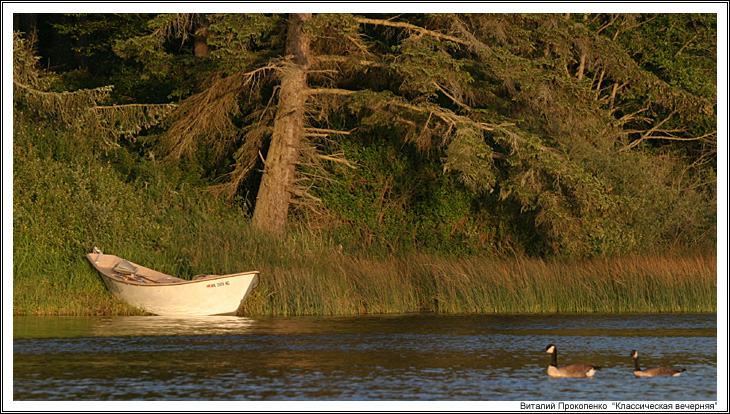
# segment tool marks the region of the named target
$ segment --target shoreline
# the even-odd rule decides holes
[[[717,313],[717,256],[706,252],[684,253],[663,256],[645,255],[581,260],[572,262],[549,262],[536,258],[497,259],[476,257],[466,258],[442,258],[421,254],[409,255],[399,258],[371,259],[334,255],[328,257],[313,255],[296,263],[264,263],[258,269],[261,273],[261,281],[239,309],[238,316],[339,316],[401,314],[564,314]],[[120,301],[107,290],[96,271],[80,260],[75,266],[77,282],[55,290],[52,283],[33,283],[15,274],[13,290],[13,316],[120,316],[146,314]]]

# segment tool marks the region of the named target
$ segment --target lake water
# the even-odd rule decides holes
[[[138,400],[190,401],[182,407],[201,409],[194,401],[282,401],[298,403],[288,409],[307,407],[308,402],[351,402],[342,409],[366,409],[367,405],[355,405],[357,401],[432,402],[418,409],[454,409],[457,402],[510,402],[507,409],[518,409],[521,403],[567,401],[605,401],[610,406],[618,401],[702,401],[714,404],[718,401],[717,316],[713,314],[685,315],[463,315],[407,314],[399,315],[342,317],[200,317],[196,318],[142,317],[13,317],[12,393],[14,402],[59,400],[82,401]],[[545,373],[551,357],[543,351],[551,343],[558,346],[559,364],[588,363],[603,366],[593,379],[550,379]],[[634,378],[630,350],[640,350],[642,367],[673,366],[687,368],[681,377]],[[239,410],[258,407],[237,405]]]

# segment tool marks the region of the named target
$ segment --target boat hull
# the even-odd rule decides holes
[[[243,302],[258,283],[259,277],[259,272],[249,272],[220,276],[209,276],[203,279],[190,281],[175,278],[175,283],[156,282],[150,278],[146,283],[130,282],[121,275],[115,274],[95,262],[96,254],[89,254],[88,258],[101,274],[102,279],[109,290],[116,296],[122,300],[149,313],[164,316],[189,315],[235,315]],[[142,268],[140,275],[144,276],[146,268]],[[148,275],[158,272],[150,271]]]
[[[206,280],[188,284],[155,286],[145,285],[133,285],[102,275],[104,281],[107,287],[113,294],[131,305],[157,315],[165,316],[180,315],[235,315],[242,303],[250,293],[258,279],[258,274],[244,274],[211,280]]]

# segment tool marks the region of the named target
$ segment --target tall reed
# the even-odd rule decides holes
[[[571,263],[549,262],[539,259],[518,258],[503,260],[484,258],[449,259],[423,255],[378,260],[333,255],[318,263],[298,268],[276,266],[262,267],[262,283],[244,305],[243,313],[250,315],[276,314],[299,315],[311,314],[320,315],[367,313],[393,313],[424,310],[445,313],[559,313],[590,312],[613,313],[646,312],[715,312],[717,300],[716,259],[711,253],[682,256],[658,256],[648,255],[589,260]]]

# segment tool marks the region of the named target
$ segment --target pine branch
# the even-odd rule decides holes
[[[651,140],[686,141],[684,142],[693,141],[704,141],[716,147],[716,141],[708,138],[716,137],[717,133],[716,131],[696,137],[680,137],[670,134],[672,132],[679,132],[684,131],[679,129],[675,130],[666,130],[654,129],[646,134],[652,133],[652,135],[645,135],[622,148],[618,151],[622,152],[626,151],[637,146],[642,142],[649,140]],[[667,135],[653,135],[656,133],[663,133]]]
[[[433,31],[409,23],[401,22],[395,22],[387,20],[375,19],[356,17],[355,20],[362,24],[370,24],[391,27],[401,28],[414,31],[422,35],[426,35],[450,41],[467,46],[469,46],[469,43],[456,37]]]
[[[360,59],[351,59],[344,56],[322,55],[313,58],[315,63],[325,63],[329,62],[342,63],[354,63],[366,67],[374,67],[388,69],[391,67],[388,63],[372,61],[368,60]]]
[[[171,116],[171,127],[164,137],[164,143],[169,149],[169,157],[176,159],[191,153],[194,149],[197,138],[214,134],[224,138],[231,138],[236,128],[231,119],[240,113],[240,106],[239,97],[247,90],[254,90],[262,77],[266,76],[269,71],[282,70],[282,65],[275,63],[246,72],[240,71],[230,76],[224,77],[219,75],[210,81],[210,85],[203,91],[184,100]],[[228,141],[224,139],[217,142],[214,149],[220,154]]]
[[[87,127],[91,127],[108,136],[113,140],[117,135],[123,135],[130,137],[138,133],[142,130],[159,124],[176,108],[176,104],[126,104],[128,105],[96,106],[87,108],[85,116],[83,118],[83,124]]]
[[[13,83],[16,88],[15,92],[16,98],[22,100],[42,116],[56,116],[65,123],[70,125],[90,107],[96,106],[98,102],[106,98],[113,88],[112,86],[107,86],[91,89],[84,89],[72,92],[50,92],[42,91],[21,83],[14,80]]]

